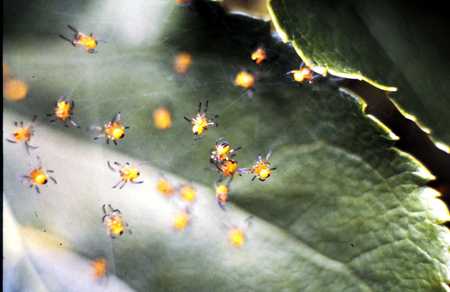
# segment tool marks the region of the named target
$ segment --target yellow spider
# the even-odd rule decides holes
[[[229,198],[230,184],[231,183],[223,184],[225,183],[220,183],[215,185],[215,189],[216,199],[219,206],[224,210]]]
[[[131,232],[130,228],[129,230],[128,228],[128,224],[124,221],[121,213],[119,209],[113,209],[111,205],[109,204],[107,205],[103,204],[102,208],[104,215],[102,218],[102,221],[105,225],[109,236],[114,239],[123,235],[125,231]]]
[[[79,128],[80,126],[72,119],[74,107],[75,105],[73,100],[65,98],[64,96],[61,96],[57,101],[54,108],[53,113],[47,114],[48,117],[55,117],[49,122],[53,123],[57,120],[63,122],[65,127],[69,127],[69,123],[73,126]]]
[[[250,168],[245,168],[239,169],[239,174],[246,173],[250,173],[254,175],[252,179],[252,181],[256,179],[257,177],[260,181],[264,181],[268,179],[271,175],[272,171],[276,169],[277,168],[271,167],[270,168],[270,164],[269,160],[271,156],[272,152],[270,151],[269,151],[264,159],[259,154],[256,163]]]
[[[34,134],[34,123],[38,117],[35,115],[32,120],[31,124],[28,126],[24,126],[24,122],[22,121],[18,122],[16,121],[15,120],[14,125],[17,129],[12,133],[12,138],[10,139],[6,139],[9,143],[13,143],[15,144],[20,143],[24,143],[27,153],[30,154],[30,150],[36,149],[39,147],[35,146],[33,146],[29,143],[31,139]]]
[[[32,169],[27,175],[22,175],[22,182],[26,182],[29,186],[31,188],[35,187],[34,188],[37,193],[41,193],[40,192],[39,186],[46,185],[49,179],[54,183],[57,184],[57,182],[55,178],[49,175],[49,173],[54,173],[54,171],[52,170],[45,169],[42,167],[42,163],[40,158],[41,157],[37,156],[38,163],[37,167]]]
[[[89,35],[83,34],[85,33],[80,32],[75,28],[73,26],[67,25],[68,28],[73,31],[74,35],[72,39],[70,39],[62,35],[59,35],[61,38],[67,41],[73,45],[75,47],[83,47],[87,52],[92,54],[96,52],[95,50],[98,44],[98,41],[91,32]]]
[[[112,187],[112,188],[116,188],[120,185],[119,189],[121,189],[129,182],[135,184],[140,184],[144,182],[142,181],[137,181],[137,179],[140,175],[140,173],[138,169],[130,164],[131,163],[127,162],[123,166],[121,163],[117,162],[113,162],[107,161],[108,166],[112,171],[117,172],[120,174],[121,180]]]
[[[239,248],[243,246],[246,243],[247,239],[246,232],[247,230],[251,225],[252,216],[251,216],[245,219],[245,221],[246,225],[243,227],[239,227],[234,225],[232,226],[227,226],[228,230],[228,240],[233,247]]]
[[[202,104],[200,101],[198,108],[198,113],[192,118],[184,117],[185,120],[191,123],[192,127],[192,131],[195,137],[200,137],[211,127],[217,127],[217,122],[216,124],[215,119],[219,117],[216,115],[211,119],[210,120],[207,116],[208,105],[208,101],[206,101],[205,107],[203,111],[202,110]]]
[[[238,147],[235,149],[232,148],[228,141],[227,142],[224,138],[220,138],[215,142],[215,147],[211,152],[210,158],[210,162],[215,164],[225,162],[223,161],[228,160],[235,156],[237,151],[241,149],[241,147]]]
[[[299,69],[290,71],[286,74],[292,74],[292,77],[295,81],[300,83],[305,82],[312,83],[313,80],[321,76],[317,74],[316,74],[308,67],[302,62]]]
[[[251,59],[256,62],[255,63],[259,65],[260,64],[265,60],[267,59],[267,55],[265,49],[261,47],[258,47],[251,55]]]
[[[110,139],[116,146],[118,140],[122,140],[125,137],[126,131],[130,127],[124,125],[121,120],[121,113],[119,112],[114,116],[112,120],[108,122],[102,127],[94,127],[94,130],[101,133],[95,137],[94,136],[94,140],[96,140],[102,137],[106,138],[106,143],[109,144]]]

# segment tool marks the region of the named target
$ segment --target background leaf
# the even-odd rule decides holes
[[[271,38],[269,24],[239,16],[228,16],[216,5],[197,1],[189,8],[155,3],[141,7],[162,16],[151,30],[151,37],[132,41],[125,36],[107,33],[118,29],[113,16],[123,11],[96,9],[105,13],[102,23],[92,15],[68,14],[80,29],[86,23],[96,24],[108,37],[108,44],[100,45],[98,55],[89,55],[55,39],[63,25],[47,36],[31,33],[47,27],[48,23],[63,23],[66,19],[57,13],[47,14],[45,23],[29,28],[31,34],[19,35],[20,25],[6,38],[5,59],[15,73],[30,84],[30,95],[22,103],[6,103],[5,133],[10,133],[12,120],[40,114],[35,140],[45,165],[56,170],[59,185],[50,185],[39,197],[17,182],[17,176],[26,171],[25,162],[29,160],[17,145],[6,144],[5,196],[19,224],[47,230],[68,243],[73,251],[87,258],[106,256],[114,265],[114,273],[132,288],[139,290],[228,291],[232,290],[345,291],[429,290],[444,291],[448,265],[448,230],[438,225],[447,219],[445,206],[440,205],[432,190],[424,186],[431,177],[414,159],[392,148],[392,136],[375,121],[364,114],[362,101],[339,90],[336,85],[325,80],[313,86],[297,85],[284,74],[299,64],[294,51]],[[225,136],[234,145],[244,146],[237,156],[240,166],[250,166],[258,154],[273,149],[273,162],[278,168],[266,183],[250,182],[250,177],[236,177],[233,182],[231,200],[237,204],[225,213],[216,204],[211,189],[218,174],[208,168],[208,154],[216,139]],[[86,131],[48,124],[42,117],[51,110],[55,100],[64,93],[76,101],[75,118],[83,127],[108,121],[118,110],[122,112],[125,124],[132,126],[123,143],[116,147],[93,141]],[[195,205],[193,226],[186,233],[175,234],[169,226],[177,206],[162,199],[154,190],[157,173],[162,171],[179,184],[189,179],[206,186],[199,185],[199,202]],[[143,167],[144,185],[126,186],[122,191],[111,190],[116,178],[106,166],[106,160],[151,161],[152,167]],[[210,112],[220,114],[219,127],[209,131],[204,139],[195,142],[183,116],[195,113],[198,101],[210,100]],[[114,241],[109,240],[100,221],[102,203],[109,203],[122,210],[134,233]],[[227,244],[222,223],[240,224],[250,215],[257,215],[249,233],[249,243],[241,250],[235,250]],[[161,104],[169,105],[174,117],[173,127],[166,131],[155,130],[151,123],[151,111]],[[243,68],[250,69],[257,75],[254,97],[232,85],[233,76]],[[193,55],[193,66],[185,77],[176,75],[172,67],[173,57],[180,51],[187,51]],[[261,43],[268,49],[270,60],[259,68],[252,63],[248,55]],[[46,11],[54,12],[51,1]],[[39,14],[38,4],[31,10]]]

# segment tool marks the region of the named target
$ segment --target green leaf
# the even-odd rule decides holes
[[[17,181],[17,177],[27,171],[26,162],[30,159],[18,145],[5,144],[5,195],[18,224],[49,232],[64,241],[64,248],[90,259],[104,255],[113,266],[112,272],[129,286],[139,291],[281,291],[445,291],[444,283],[448,281],[448,230],[438,224],[448,219],[448,210],[425,185],[431,177],[427,170],[411,157],[392,148],[392,135],[376,121],[363,113],[364,102],[343,92],[332,83],[320,82],[314,86],[303,86],[292,82],[285,74],[298,63],[295,52],[271,38],[269,24],[239,16],[228,16],[216,5],[200,2],[189,8],[161,6],[151,12],[164,17],[164,27],[153,26],[153,37],[136,44],[127,42],[126,36],[111,36],[110,42],[99,47],[99,54],[91,55],[38,35],[12,35],[6,38],[5,57],[12,71],[29,83],[31,89],[28,98],[22,103],[5,103],[5,134],[12,131],[11,121],[38,114],[41,118],[36,127],[35,143],[46,167],[54,169],[58,184],[50,185],[37,195]],[[273,149],[273,165],[278,167],[267,182],[250,181],[251,176],[234,177],[230,201],[234,204],[225,212],[217,206],[212,189],[218,174],[208,168],[209,151],[218,137],[225,137],[235,146],[243,146],[237,157],[241,167],[250,167],[258,154]],[[84,128],[93,124],[101,125],[119,111],[130,128],[125,139],[117,147],[94,141],[86,131],[47,123],[42,117],[51,110],[55,99],[64,93],[76,101],[75,118]],[[154,190],[158,172],[164,172],[176,185],[192,179],[199,190],[198,201],[194,207],[192,226],[183,233],[175,233],[169,225],[180,205],[164,199]],[[129,161],[150,161],[151,166],[142,166],[143,185],[128,185],[122,190],[110,189],[118,177],[106,167],[106,160]],[[194,141],[189,125],[182,117],[196,113],[198,101],[209,100],[209,113],[219,113],[219,127],[210,129],[204,139]],[[108,239],[101,221],[101,205],[107,203],[121,210],[134,233],[115,240]],[[229,245],[223,223],[240,225],[251,215],[256,216],[248,232],[248,243],[240,250]],[[173,128],[165,131],[154,129],[151,120],[152,110],[162,104],[168,104],[174,116]],[[233,77],[242,68],[251,69],[258,77],[253,97],[233,85]],[[177,76],[172,69],[173,57],[180,51],[189,51],[193,57],[192,67],[186,76]],[[265,46],[271,58],[259,68],[248,57],[258,43]],[[116,28],[114,23],[99,27],[105,32]],[[50,14],[49,23],[61,21],[58,15]],[[35,241],[25,233],[23,241]],[[38,254],[36,262],[46,258]]]
[[[392,91],[397,88],[398,92],[390,94],[400,108],[416,116],[419,123],[424,129],[431,128],[435,137],[448,144],[450,140],[448,125],[445,118],[449,113],[450,106],[448,97],[450,76],[447,72],[448,56],[448,24],[444,14],[437,14],[439,3],[435,1],[420,4],[416,2],[400,3],[389,1],[374,2],[370,1],[347,1],[336,3],[332,1],[308,1],[272,0],[268,5],[275,26],[285,40],[291,42],[303,60],[319,72],[327,71],[333,75],[364,80],[381,89]],[[415,119],[410,114],[406,116]]]

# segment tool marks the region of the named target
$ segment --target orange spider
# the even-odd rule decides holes
[[[234,85],[242,88],[248,90],[252,90],[255,84],[255,76],[251,73],[245,70],[241,70],[236,76],[234,81]]]
[[[192,131],[195,137],[200,137],[204,134],[205,134],[209,127],[217,127],[218,124],[214,121],[218,116],[219,115],[215,115],[212,119],[208,119],[207,115],[208,105],[208,101],[206,101],[204,111],[202,111],[202,104],[200,101],[198,108],[198,112],[195,117],[192,118],[184,117],[185,120],[191,123],[192,127]]]
[[[30,149],[35,149],[39,148],[36,146],[32,146],[30,143],[31,139],[34,134],[34,122],[35,122],[37,118],[36,114],[32,119],[32,123],[28,126],[24,126],[24,122],[22,121],[18,122],[16,121],[15,120],[14,125],[17,129],[12,134],[12,139],[6,139],[8,142],[16,144],[17,143],[24,143],[27,153],[30,154]]]
[[[298,70],[293,70],[288,72],[287,74],[292,74],[292,78],[297,82],[301,83],[305,81],[309,83],[312,83],[312,81],[320,76],[320,75],[314,73],[309,67],[305,66],[303,61]]]
[[[135,184],[140,184],[144,182],[142,181],[136,181],[140,174],[139,170],[128,162],[126,162],[124,166],[118,162],[113,162],[107,161],[107,165],[112,171],[117,172],[120,174],[121,180],[111,188],[115,188],[122,184],[119,188],[121,189],[129,182]]]
[[[78,128],[80,127],[72,118],[75,105],[74,101],[70,99],[65,98],[64,96],[60,96],[57,101],[54,108],[53,113],[47,114],[48,117],[55,117],[49,122],[53,123],[57,120],[63,122],[65,127],[69,127],[69,123],[73,126]]]
[[[158,179],[156,187],[158,191],[166,197],[170,197],[175,194],[176,189],[169,181],[169,180],[162,176]]]
[[[105,277],[107,273],[107,263],[106,259],[102,258],[99,258],[92,261],[91,264],[93,271],[93,275],[95,279],[101,279]]]
[[[78,31],[77,29],[69,25],[66,26],[75,33],[72,39],[70,39],[62,35],[59,35],[61,38],[67,41],[73,45],[75,47],[79,46],[80,47],[84,47],[87,52],[92,54],[96,52],[95,50],[98,44],[98,42],[92,33],[88,35]]]
[[[235,174],[238,170],[238,165],[237,161],[230,159],[222,162],[223,163],[216,164],[216,167],[223,177],[229,177],[232,179]]]
[[[188,202],[191,203],[195,202],[197,195],[197,191],[192,185],[186,184],[181,186],[179,191],[180,195],[183,200]]]
[[[124,125],[121,121],[121,113],[119,112],[114,116],[112,120],[108,122],[102,127],[94,127],[94,129],[98,132],[103,132],[95,137],[94,136],[94,140],[96,140],[102,137],[106,138],[106,143],[109,144],[110,139],[116,145],[117,145],[117,141],[123,139],[125,136],[126,130],[130,128],[129,127]]]
[[[261,47],[260,47],[251,54],[251,59],[256,62],[255,63],[259,65],[260,64],[265,60],[267,59],[267,55],[265,50]]]
[[[250,173],[254,175],[251,181],[256,180],[257,176],[260,181],[264,181],[268,179],[271,175],[272,171],[276,169],[277,168],[271,167],[270,168],[270,164],[269,160],[271,156],[272,152],[270,151],[269,151],[266,156],[264,160],[261,155],[261,153],[258,157],[256,162],[251,168],[247,168],[239,169],[239,174],[246,173]]]
[[[48,180],[50,179],[53,183],[57,184],[57,182],[55,178],[49,175],[49,173],[54,173],[54,171],[52,170],[45,169],[42,167],[42,163],[40,158],[41,157],[37,156],[38,166],[30,171],[29,174],[21,176],[22,180],[22,182],[26,182],[28,183],[30,188],[34,188],[37,193],[40,193],[39,185],[40,186],[47,184]]]
[[[125,231],[131,232],[130,228],[129,230],[128,228],[128,224],[124,221],[121,213],[119,209],[113,209],[111,205],[110,204],[106,205],[104,204],[102,207],[104,215],[102,218],[102,221],[105,225],[107,229],[107,232],[110,237],[114,239],[118,237],[123,235]],[[106,209],[107,205],[109,209],[109,210]]]
[[[237,147],[236,149],[231,148],[231,146],[228,141],[227,142],[224,138],[220,138],[215,142],[215,147],[211,152],[210,158],[210,162],[215,164],[225,162],[223,161],[228,160],[235,156],[237,151],[241,149],[241,147]]]
[[[223,183],[218,183],[220,184],[216,184],[215,187],[216,199],[219,206],[224,210],[225,210],[225,205],[227,204],[229,196],[230,187],[230,183],[225,184]]]

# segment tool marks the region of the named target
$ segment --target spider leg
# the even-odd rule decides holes
[[[46,170],[48,173],[54,173],[54,170],[48,170],[50,169]]]
[[[184,119],[189,122],[192,122],[192,119],[188,118],[185,116],[184,115]]]
[[[110,169],[115,172],[118,171],[112,166],[110,161],[107,161],[107,164]]]
[[[15,124],[13,125],[17,127],[18,126],[18,122],[16,121],[15,120],[13,124]]]
[[[113,140],[114,145],[116,145],[117,147],[118,144],[116,140]]]
[[[102,207],[102,209],[105,215],[107,214],[106,208],[106,204],[103,204]]]
[[[207,99],[205,103],[204,113],[207,113],[208,109],[208,106],[209,102]]]
[[[255,180],[257,176],[252,176],[254,177],[250,180],[253,181]]]
[[[125,129],[129,129],[130,127],[129,126],[125,126]]]
[[[108,215],[105,214],[102,218],[102,223],[106,222],[105,221],[105,219]]]
[[[134,184],[141,184],[145,181],[130,181]]]
[[[68,38],[60,34],[59,37],[64,40],[67,41],[73,45],[72,39],[71,41],[69,38]]]
[[[276,170],[277,168],[278,167],[274,167],[270,168],[270,170]]]
[[[220,208],[224,211],[226,211],[225,207],[225,203],[223,203],[219,200],[217,200],[217,202]]]
[[[77,29],[70,25],[67,25],[68,28],[74,32],[78,34],[79,32]]]
[[[57,119],[53,119],[49,120],[50,123],[54,123],[56,120]]]
[[[266,160],[269,160],[272,154],[272,150],[270,149],[267,154],[266,156]]]
[[[71,119],[69,121],[74,127],[79,128],[80,128],[80,125],[79,125],[74,121]]]
[[[120,121],[121,119],[121,113],[119,112],[113,117],[112,122]]]
[[[9,139],[5,139],[10,143],[18,143],[16,141]]]
[[[112,188],[114,189],[117,188],[120,184],[120,182],[121,184],[123,180],[118,181]]]
[[[300,69],[301,68],[306,64],[302,61],[300,65]]]
[[[51,176],[48,177],[51,179],[56,185],[57,183],[57,182],[55,178]]]
[[[128,182],[124,180],[122,184],[119,188],[120,189],[122,189],[126,184]]]
[[[109,146],[110,139],[108,138],[106,138],[106,142]]]
[[[21,122],[19,123],[22,128],[24,124],[24,122],[23,121],[19,121]]]
[[[202,112],[201,111],[202,106],[202,102],[199,102],[198,109],[198,113]]]
[[[35,187],[35,191],[38,193],[40,193],[40,190],[38,186],[36,184]]]

